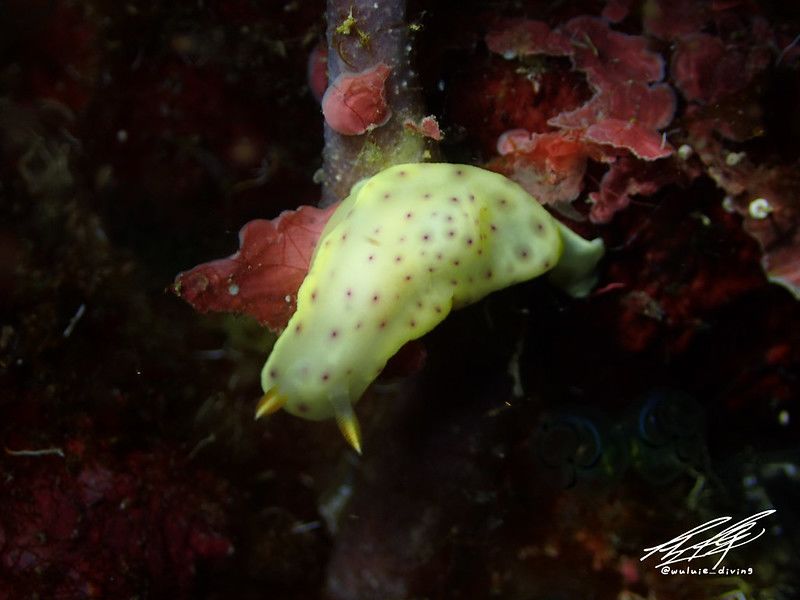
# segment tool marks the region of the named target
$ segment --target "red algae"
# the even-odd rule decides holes
[[[537,197],[559,202],[574,200],[580,192],[587,156],[610,164],[618,159],[618,152],[627,150],[635,157],[646,162],[670,157],[675,150],[661,131],[671,123],[675,114],[677,102],[674,92],[668,84],[661,82],[664,76],[664,61],[661,55],[649,49],[647,38],[613,31],[607,21],[593,17],[577,17],[554,29],[539,21],[504,21],[486,37],[489,49],[508,58],[538,54],[570,57],[574,70],[583,74],[594,92],[593,96],[580,106],[559,112],[547,119],[547,126],[572,132],[573,168],[568,177],[562,177],[570,183],[554,195],[551,190],[535,189]],[[532,140],[525,141],[521,133],[503,135],[497,140],[500,154],[517,153],[513,163],[507,159],[502,170],[533,191],[530,171],[542,173],[541,158],[535,160],[530,153]],[[627,194],[608,194],[595,195],[590,218],[596,222],[608,222],[616,211],[627,205]],[[617,20],[625,17],[627,7],[613,7]],[[644,190],[640,185],[630,188]]]
[[[382,63],[358,73],[345,72],[336,77],[330,85],[322,98],[322,110],[327,124],[335,131],[341,134],[350,136],[359,135],[383,125],[391,118],[392,111],[387,102],[385,86],[392,69]]]
[[[317,241],[336,205],[332,205],[326,209],[304,206],[295,211],[286,211],[273,220],[254,220],[244,225],[239,235],[240,249],[232,256],[199,265],[177,276],[173,288],[174,292],[188,302],[199,312],[222,311],[249,315],[276,331],[282,330],[295,310],[296,293],[307,272]]]
[[[436,141],[441,141],[444,137],[437,120],[433,115],[423,117],[418,123],[410,119],[406,119],[403,124],[405,128],[424,137],[426,137]]]
[[[510,176],[541,203],[551,205],[561,210],[578,197],[583,188],[583,180],[590,151],[579,135],[561,132],[541,133],[531,133],[523,129],[514,129],[501,135],[497,143],[497,149],[501,157],[489,163],[489,168]]]

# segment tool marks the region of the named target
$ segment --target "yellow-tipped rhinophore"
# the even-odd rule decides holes
[[[280,410],[287,401],[287,397],[280,394],[277,388],[272,388],[266,392],[259,401],[256,408],[255,418],[258,419],[265,415],[271,414]]]
[[[339,428],[345,439],[359,455],[362,453],[361,446],[361,436],[359,423],[348,397],[337,397],[330,400],[333,406],[335,419]]]

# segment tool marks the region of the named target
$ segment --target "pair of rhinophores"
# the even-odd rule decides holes
[[[585,295],[593,284],[593,269],[603,253],[602,240],[586,241],[561,224],[519,185],[499,174],[472,166],[440,163],[395,165],[357,183],[329,220],[320,237],[306,277],[297,294],[297,310],[275,344],[261,374],[264,395],[257,405],[256,418],[284,408],[294,415],[315,421],[335,417],[344,437],[360,453],[362,444],[353,405],[401,346],[433,329],[451,310],[473,303],[490,293],[548,272],[553,281],[575,296]]]

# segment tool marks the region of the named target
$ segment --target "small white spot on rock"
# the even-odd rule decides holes
[[[725,158],[725,164],[732,167],[737,165],[745,158],[746,154],[743,152],[730,152]]]
[[[749,214],[753,219],[762,220],[768,217],[773,211],[772,206],[766,198],[757,198],[750,202],[748,209]]]
[[[228,293],[232,296],[237,296],[240,290],[239,286],[235,283],[231,283],[228,287]]]
[[[722,206],[725,211],[729,213],[733,213],[736,212],[735,202],[732,196],[726,195],[722,202]]]

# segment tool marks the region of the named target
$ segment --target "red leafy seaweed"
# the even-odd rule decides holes
[[[323,209],[304,205],[295,211],[286,211],[273,220],[254,220],[244,225],[239,235],[240,249],[230,257],[201,264],[176,276],[174,292],[200,312],[215,311],[232,312],[251,316],[275,331],[280,331],[286,324],[296,308],[296,293],[305,276],[318,239],[336,205]]]

